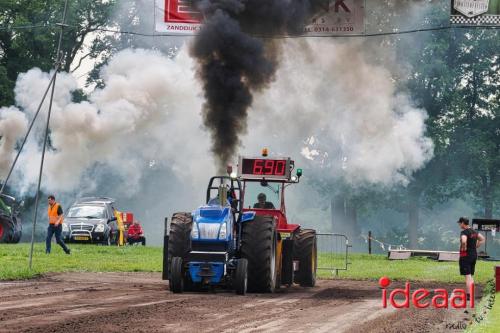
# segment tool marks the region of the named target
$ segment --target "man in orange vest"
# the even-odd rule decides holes
[[[61,246],[66,254],[70,254],[70,250],[65,244],[61,236],[62,232],[63,212],[60,204],[55,201],[55,195],[48,195],[48,202],[49,203],[48,210],[48,215],[49,223],[46,241],[46,253],[50,255],[51,249],[51,241],[54,234],[55,234],[57,243]]]

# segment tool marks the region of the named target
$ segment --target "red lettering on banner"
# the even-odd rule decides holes
[[[192,9],[192,0],[165,0],[165,22],[174,23],[200,23],[200,13]]]

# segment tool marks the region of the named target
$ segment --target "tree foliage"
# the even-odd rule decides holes
[[[13,90],[18,74],[37,66],[44,71],[48,71],[54,67],[58,40],[59,28],[56,24],[61,22],[64,8],[64,0],[2,0],[0,5],[0,78],[2,83],[0,87],[0,107],[14,104]],[[99,39],[97,30],[106,26],[110,17],[115,2],[103,0],[70,0],[67,13],[67,26],[64,31],[61,50],[63,55],[61,69],[68,72],[79,66],[79,59],[87,56],[86,43],[96,43]]]

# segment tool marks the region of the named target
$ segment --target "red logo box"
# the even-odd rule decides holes
[[[165,14],[164,21],[170,23],[200,23],[201,14],[198,12],[193,10],[191,6],[192,2],[191,0],[165,0]]]

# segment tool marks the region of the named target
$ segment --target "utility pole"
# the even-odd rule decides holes
[[[62,23],[58,24],[60,27],[60,31],[58,44],[56,56],[56,62],[54,68],[54,73],[52,81],[52,88],[50,97],[49,106],[45,130],[45,134],[41,160],[38,180],[35,204],[35,211],[34,213],[32,230],[30,251],[29,258],[29,269],[32,270],[32,260],[34,243],[35,231],[37,219],[38,208],[39,206],[40,190],[43,168],[49,129],[51,113],[55,89],[57,72],[59,68],[62,61],[61,48],[62,41],[64,29],[67,25],[66,24],[66,17],[68,6],[68,0],[65,0],[65,3],[63,13]]]
[[[368,233],[368,251],[371,256],[372,253],[372,233],[370,230]]]

